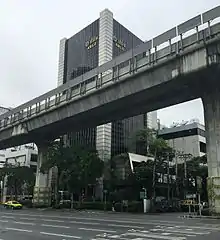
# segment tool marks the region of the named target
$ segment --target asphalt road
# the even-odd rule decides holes
[[[71,213],[59,211],[19,210],[0,210],[0,240],[65,240],[73,239],[98,240],[111,240],[115,239],[130,240],[130,239],[137,240],[199,240],[213,240],[220,239],[220,220],[180,219],[177,214],[143,215],[94,212],[75,212]]]

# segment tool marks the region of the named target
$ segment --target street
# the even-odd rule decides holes
[[[145,215],[94,212],[90,211],[68,213],[68,212],[57,211],[25,210],[20,211],[6,210],[2,209],[0,213],[0,223],[1,227],[0,236],[0,240],[43,240],[49,239],[66,240],[70,239],[101,240],[120,239],[127,240],[131,239],[136,240],[189,240],[193,239],[197,240],[210,239],[220,239],[220,220],[183,219],[178,217],[178,214],[167,214]]]

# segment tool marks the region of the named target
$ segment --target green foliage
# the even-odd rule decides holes
[[[143,212],[143,202],[141,201],[131,201],[129,202],[128,202],[127,206],[126,206],[122,204],[124,203],[120,202],[115,203],[114,207],[116,212],[130,212],[132,213]]]
[[[63,177],[63,183],[67,185],[66,186],[69,192],[74,192],[72,191],[79,193],[83,188],[87,188],[90,183],[92,185],[96,183],[96,179],[100,177],[101,177],[103,170],[104,164],[102,160],[98,157],[98,155],[97,151],[88,151],[84,149],[80,148],[71,148],[73,149],[69,149],[71,158],[70,156],[71,161],[69,163],[68,169],[66,169],[64,174]]]
[[[172,148],[170,148],[165,140],[157,137],[155,130],[144,129],[137,132],[135,136],[134,140],[138,149],[145,155],[153,157],[156,160],[152,161],[150,160],[146,162],[136,163],[134,164],[136,165],[133,172],[131,172],[129,159],[127,153],[121,154],[116,156],[111,159],[110,176],[111,181],[108,181],[111,183],[108,184],[110,191],[114,191],[114,198],[120,200],[126,199],[126,200],[130,199],[130,196],[133,195],[133,199],[139,199],[139,193],[143,187],[147,189],[148,195],[154,195],[155,190],[155,186],[158,178],[157,173],[167,173],[167,160],[171,161],[173,159],[174,155]],[[126,179],[122,181],[122,180],[118,178],[120,169],[117,169],[117,163],[124,167],[124,175]],[[117,190],[117,186],[123,185],[125,189],[121,190]],[[130,188],[130,195],[127,192],[129,192],[129,186]],[[130,168],[130,172],[126,170]]]
[[[33,193],[33,189],[35,182],[35,175],[33,171],[34,170],[30,168],[25,166],[18,166],[6,165],[4,168],[0,169],[0,175],[3,177],[7,176],[7,187],[9,192],[15,195],[15,198],[17,198],[17,195],[20,194],[31,194]]]
[[[84,202],[84,201],[79,204],[79,202],[74,201],[72,204],[73,209],[81,210],[85,209],[90,210],[90,209],[95,210],[111,210],[112,206],[111,202],[106,202],[106,209],[105,207],[105,203],[103,202],[98,201],[92,202]],[[68,202],[61,205],[60,204],[55,206],[56,209],[69,209],[71,208],[71,204],[72,203]]]
[[[47,160],[43,163],[41,167],[41,171],[44,172],[48,171],[52,167],[57,167],[58,173],[58,189],[66,190],[71,193],[75,193],[79,195],[81,194],[82,189],[86,190],[88,186],[96,184],[96,179],[102,176],[104,164],[102,160],[98,157],[98,153],[94,150],[88,150],[81,147],[73,146],[75,147],[64,147],[61,142],[54,142],[49,145],[47,156]]]
[[[201,199],[207,200],[208,196],[207,189],[207,180],[206,180],[208,176],[207,157],[205,154],[204,156],[200,157],[195,157],[190,160],[186,162],[187,176],[186,184],[187,186],[187,191],[196,192],[200,192],[201,196]],[[183,184],[184,178],[184,163],[180,164],[178,164],[178,174],[180,185],[185,185]],[[199,182],[201,182],[201,186],[199,186]]]

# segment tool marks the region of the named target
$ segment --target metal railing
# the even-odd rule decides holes
[[[130,50],[108,62],[74,79],[74,81],[70,81],[63,85],[44,94],[1,115],[0,116],[0,130],[16,125],[30,118],[59,107],[69,102],[80,98],[90,93],[93,93],[120,80],[120,81],[136,73],[141,70],[147,69],[156,65],[152,65],[171,55],[177,54],[187,47],[198,42],[208,39],[216,33],[213,25],[211,28],[211,21],[220,17],[220,5],[183,23],[136,47],[136,48]],[[193,29],[196,31],[190,36],[191,40],[187,41],[189,37],[184,39],[183,36],[188,32]],[[168,42],[168,46],[158,50],[158,46]],[[199,30],[200,26],[206,27],[205,29]],[[121,67],[122,62],[124,67]]]

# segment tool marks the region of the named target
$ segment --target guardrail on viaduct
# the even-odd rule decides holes
[[[212,35],[211,21],[220,17],[220,5],[183,23],[136,47],[124,53],[103,65],[96,68],[59,87],[48,92],[26,103],[19,106],[4,114],[0,115],[0,130],[16,125],[33,117],[61,106],[71,101],[79,98],[89,93],[100,90],[104,86],[113,84],[122,78],[125,74],[124,68],[129,68],[130,74],[137,72],[141,68],[151,65],[170,55],[179,53],[186,47],[200,41],[211,37]],[[190,42],[184,41],[183,35],[195,28],[196,33],[191,33],[196,37]],[[162,43],[166,43],[169,45],[160,50],[157,49]],[[127,63],[127,67],[121,67],[121,63]],[[199,29],[200,26],[207,27],[201,31]],[[143,56],[140,59],[139,56]]]

